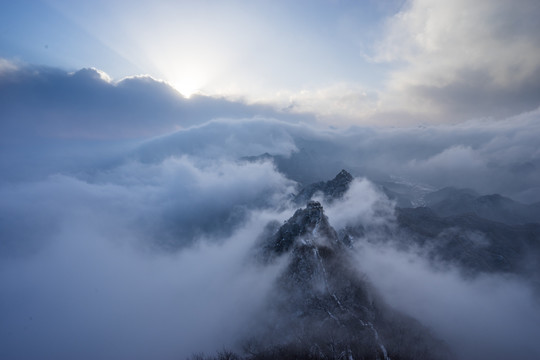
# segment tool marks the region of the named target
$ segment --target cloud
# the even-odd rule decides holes
[[[394,211],[394,204],[383,195],[372,182],[366,179],[360,179],[356,178],[350,185],[349,189],[340,201],[336,201],[329,204],[322,199],[318,199],[324,206],[326,215],[328,216],[331,224],[337,229],[343,229],[347,226],[354,226],[359,224],[367,228],[376,228],[387,224],[392,219]]]
[[[278,102],[289,111],[297,113],[310,113],[315,115],[320,122],[332,124],[333,126],[348,125],[356,122],[360,119],[366,119],[373,115],[377,110],[378,103],[380,94],[356,83],[344,82],[337,82],[330,85],[310,88],[306,87],[300,91],[281,91],[273,96],[273,98],[267,100],[268,103],[274,102]]]
[[[306,116],[286,114],[278,111],[269,106],[255,105],[248,105],[243,102],[199,95],[186,99],[166,83],[147,76],[135,76],[113,81],[102,71],[92,68],[87,68],[71,73],[58,69],[40,66],[4,64],[0,73],[0,105],[2,118],[0,142],[9,143],[12,137],[27,137],[71,139],[121,139],[138,138],[158,135],[211,120],[218,117],[241,118],[260,116],[274,117],[279,116],[291,120],[308,119]]]
[[[0,58],[0,74],[5,73],[11,71],[13,71],[17,69],[17,67],[14,63],[2,58]]]
[[[151,139],[141,144],[135,152],[140,158],[146,160],[181,154],[197,156],[200,160],[224,158],[237,160],[243,157],[259,155],[265,153],[288,156],[293,152],[298,150],[295,141],[295,135],[301,133],[303,129],[309,131],[309,127],[302,125],[294,125],[286,122],[270,119],[256,118],[254,119],[241,119],[237,120],[223,119],[211,121],[201,125],[180,131],[170,135]]]
[[[185,100],[165,84],[148,77],[133,77],[115,83],[93,68],[70,74],[58,69],[23,66],[2,73],[0,84],[2,116],[0,142],[3,152],[0,163],[3,181],[41,179],[52,173],[85,173],[118,166],[128,158],[147,163],[163,161],[166,157],[188,155],[202,162],[217,159],[237,160],[242,157],[268,153],[278,156],[276,163],[279,169],[292,179],[304,182],[326,180],[343,168],[375,180],[387,179],[391,175],[429,184],[433,187],[456,186],[473,188],[482,193],[501,193],[528,202],[539,201],[540,156],[536,145],[540,130],[538,125],[539,109],[500,120],[472,120],[453,125],[381,128],[375,127],[328,128],[287,113],[199,95]],[[183,127],[173,133],[175,126]]]
[[[186,156],[149,164],[129,162],[117,167],[79,176],[55,175],[41,181],[5,184],[1,187],[0,226],[2,230],[0,280],[4,295],[0,307],[3,318],[0,328],[0,357],[15,359],[36,359],[44,357],[94,359],[119,359],[184,358],[194,352],[219,350],[224,346],[234,346],[262,305],[280,266],[260,268],[251,259],[253,245],[262,228],[271,220],[281,220],[286,214],[271,210],[284,203],[294,184],[275,171],[272,163],[242,163],[218,161],[202,167]]]
[[[417,183],[426,183],[436,187],[453,186],[474,188],[481,193],[496,192],[518,197],[520,192],[536,187],[535,183],[540,176],[539,169],[539,154],[534,141],[540,130],[538,123],[539,111],[535,111],[499,121],[482,120],[470,121],[461,124],[418,127],[373,129],[365,128],[350,131],[345,141],[356,155],[356,161],[350,160],[352,168],[372,178],[384,178],[384,174],[403,177]],[[535,196],[536,202],[540,198]]]
[[[264,105],[248,105],[242,102],[199,95],[185,99],[166,83],[147,76],[136,76],[113,81],[102,71],[92,68],[83,69],[72,73],[56,68],[13,63],[3,60],[0,75],[0,143],[3,155],[0,159],[0,168],[3,180],[17,180],[40,177],[59,171],[80,171],[103,166],[103,161],[116,161],[143,141],[155,136],[172,133],[181,128],[186,128],[202,124],[217,118],[232,120],[262,117],[275,118],[293,122],[314,120],[310,115],[289,114]],[[211,135],[219,139],[219,134]]]
[[[536,20],[540,12],[536,2],[531,0],[510,1],[506,0],[488,1],[477,1],[473,4],[465,1],[441,2],[429,0],[413,0],[406,3],[402,10],[388,20],[383,40],[379,42],[374,60],[385,62],[400,62],[404,64],[390,74],[389,90],[382,100],[386,109],[403,110],[417,114],[424,114],[440,121],[460,121],[473,117],[490,116],[500,118],[535,109],[540,105],[540,90],[538,86],[540,75],[540,29]]]
[[[174,255],[149,255],[117,243],[111,232],[97,223],[81,217],[71,217],[55,237],[55,244],[40,254],[30,258],[3,261],[0,279],[4,293],[1,308],[4,315],[0,328],[2,348],[0,354],[6,359],[38,359],[43,357],[93,359],[97,357],[105,359],[131,358],[136,359],[165,359],[184,358],[194,352],[219,350],[224,346],[232,346],[243,333],[250,320],[262,305],[279,268],[260,269],[248,264],[248,252],[254,236],[262,224],[255,222],[219,245],[205,245]]]
[[[181,98],[164,84],[147,77],[130,78],[115,83],[93,68],[74,73],[47,68],[24,67],[1,72],[2,116],[0,199],[0,285],[3,290],[0,311],[6,316],[0,324],[0,357],[32,359],[50,355],[55,358],[179,358],[196,351],[212,351],[232,344],[242,336],[262,305],[280,268],[261,268],[249,262],[256,239],[269,220],[283,221],[292,214],[286,203],[297,189],[293,179],[307,181],[328,180],[344,167],[369,179],[388,180],[393,174],[415,183],[426,182],[435,187],[453,185],[476,188],[480,193],[499,192],[528,200],[539,199],[540,157],[538,146],[540,109],[498,121],[476,120],[453,125],[389,128],[361,127],[338,129],[296,121],[278,112],[270,116],[252,116],[253,107],[208,97]],[[497,348],[502,355],[518,346],[536,351],[527,333],[516,339],[520,324],[533,331],[536,314],[526,286],[512,280],[486,277],[467,282],[453,272],[431,273],[421,258],[366,244],[359,254],[363,268],[390,300],[403,300],[401,309],[422,319],[467,352],[470,344],[450,322],[456,318],[479,333],[478,340],[485,344],[500,336],[509,338]],[[375,237],[378,228],[392,223],[393,205],[368,180],[356,180],[342,202],[324,205],[330,220],[338,229],[359,221]],[[166,109],[178,109],[184,115],[195,112],[193,123],[173,133],[125,140],[121,129],[133,120],[142,132],[171,127]],[[110,133],[110,140],[87,139],[85,134],[101,135]],[[275,161],[246,159],[268,152]],[[428,299],[428,317],[418,313]],[[465,314],[476,311],[479,317],[465,318]],[[495,301],[482,307],[490,294]],[[490,331],[480,330],[484,320]],[[439,282],[447,287],[435,292]],[[501,315],[490,319],[488,311]],[[403,288],[410,279],[410,292]],[[444,316],[445,305],[452,316]],[[532,320],[524,319],[524,314],[532,314]]]
[[[507,359],[513,357],[537,358],[540,354],[540,347],[535,337],[540,330],[540,304],[534,284],[515,275],[490,273],[482,273],[465,277],[459,267],[440,263],[428,257],[428,249],[413,245],[405,233],[398,232],[395,226],[394,204],[370,182],[365,179],[355,179],[341,201],[325,205],[325,210],[330,222],[337,230],[360,224],[364,227],[362,235],[353,242],[353,254],[356,266],[387,304],[393,308],[416,319],[449,345],[459,359]],[[490,240],[481,232],[461,230],[457,228],[450,228],[444,231],[444,235],[454,238],[460,234],[479,247],[486,246]]]
[[[330,179],[343,168],[350,170],[354,175],[367,177],[372,180],[389,180],[392,176],[406,179],[413,183],[424,183],[434,188],[449,186],[474,188],[480,193],[501,193],[523,201],[532,202],[540,200],[540,195],[537,191],[537,181],[540,177],[540,155],[536,145],[540,130],[538,119],[540,110],[498,121],[476,120],[453,125],[435,125],[420,127],[399,127],[391,128],[357,127],[346,129],[332,129],[306,124],[295,124],[269,119],[248,119],[240,121],[220,120],[211,122],[148,141],[135,151],[136,156],[144,161],[151,161],[173,155],[186,154],[204,159],[222,157],[232,159],[269,153],[276,156],[276,164],[281,171],[294,180],[308,183]]]
[[[534,358],[540,356],[540,349],[535,337],[540,329],[540,314],[538,301],[529,285],[517,279],[492,275],[482,275],[472,279],[465,279],[460,276],[458,269],[436,270],[422,257],[412,252],[399,251],[388,244],[384,245],[362,242],[357,249],[358,266],[381,293],[383,297],[391,306],[412,316],[431,329],[451,346],[461,359],[507,359],[513,357]]]
[[[12,237],[5,240],[0,246],[10,255],[19,251],[27,252],[42,245],[46,240],[36,240],[40,233],[54,233],[73,212],[86,214],[93,217],[100,224],[107,224],[114,229],[128,228],[139,234],[138,238],[148,246],[162,247],[171,250],[190,245],[201,236],[223,238],[228,236],[249,217],[250,211],[260,208],[275,207],[283,203],[294,190],[294,183],[275,171],[272,163],[235,163],[220,161],[202,166],[192,159],[182,157],[167,159],[159,163],[144,164],[136,162],[128,162],[117,167],[77,177],[65,175],[54,175],[43,181],[7,185],[0,189],[5,203],[1,206],[5,229]]]

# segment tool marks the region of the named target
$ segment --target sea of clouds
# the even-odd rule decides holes
[[[324,205],[331,224],[338,229],[360,221],[377,240],[377,228],[394,223],[394,205],[369,180],[403,179],[437,188],[446,186],[469,187],[483,194],[497,192],[527,203],[540,201],[540,148],[540,109],[501,120],[479,119],[459,124],[400,128],[355,127],[336,129],[317,123],[313,116],[293,114],[262,106],[202,96],[189,100],[178,97],[167,85],[148,78],[130,78],[114,84],[91,68],[71,74],[57,69],[25,66],[0,68],[0,289],[0,357],[12,359],[120,359],[179,359],[201,351],[211,352],[230,346],[247,333],[281,269],[281,264],[263,268],[252,261],[253,246],[265,225],[272,220],[285,221],[294,211],[289,202],[304,180],[329,180],[343,167],[358,176],[343,201]],[[519,279],[490,276],[464,280],[456,269],[435,270],[417,252],[398,250],[391,242],[364,241],[356,245],[358,265],[390,305],[420,320],[459,352],[463,358],[505,358],[517,354],[526,358],[540,355],[533,336],[539,332],[540,315],[534,293]],[[292,167],[280,167],[270,160],[248,161],[246,157],[269,153]]]

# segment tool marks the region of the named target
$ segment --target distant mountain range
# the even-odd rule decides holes
[[[379,184],[380,189],[391,199],[399,198],[402,202],[411,206],[400,206],[396,207],[397,231],[403,234],[399,238],[426,248],[433,259],[451,262],[461,265],[468,271],[507,272],[529,272],[540,263],[540,210],[540,203],[523,204],[498,194],[481,195],[470,189],[458,189],[449,187],[433,191],[426,187],[412,184],[394,183],[390,191],[387,184]],[[331,201],[340,198],[346,191],[354,177],[343,169],[333,180],[315,183],[304,187],[294,199],[298,203],[307,201],[318,192]],[[349,238],[356,238],[362,233],[361,224],[348,228],[349,234],[341,235]],[[412,206],[415,201],[423,206]]]
[[[395,208],[400,231],[405,234],[399,238],[406,239],[413,244],[422,246],[433,260],[441,260],[460,265],[463,271],[475,273],[482,272],[505,272],[518,273],[532,279],[540,290],[540,221],[540,203],[523,204],[498,194],[482,195],[470,189],[460,189],[448,187],[435,191],[425,191],[417,201],[423,206],[403,206]],[[410,196],[402,189],[401,193],[394,192],[383,186],[383,191],[398,204],[410,203]]]
[[[540,223],[540,203],[536,203],[528,205],[520,203],[511,199],[498,194],[480,195],[469,189],[459,189],[447,187],[429,194],[425,195],[425,206],[431,208],[439,215],[445,217],[466,214],[473,214],[481,218],[507,224]]]

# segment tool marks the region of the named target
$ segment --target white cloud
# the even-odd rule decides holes
[[[539,104],[537,83],[540,72],[540,28],[536,20],[540,11],[536,1],[527,0],[513,1],[504,0],[458,1],[410,0],[401,11],[389,19],[384,39],[379,43],[374,60],[381,61],[404,62],[404,66],[390,74],[388,95],[383,100],[385,109],[404,110],[450,120],[461,120],[476,116],[504,116],[536,108]]]
[[[294,189],[294,183],[275,171],[271,163],[246,163],[240,164],[223,161],[196,166],[196,160],[183,158],[169,158],[157,164],[144,164],[136,162],[129,162],[114,168],[77,178],[64,175],[54,175],[45,181],[16,185],[7,185],[1,189],[5,201],[1,211],[8,219],[16,214],[33,224],[32,229],[41,224],[49,229],[57,228],[71,212],[86,214],[115,229],[129,228],[137,229],[138,239],[149,245],[177,248],[192,244],[198,236],[221,237],[228,235],[247,218],[250,210],[282,204]],[[13,228],[21,225],[21,220],[16,218],[14,223],[6,223],[7,230],[13,231],[14,236],[19,232]],[[37,239],[32,235],[25,246],[38,246],[40,242],[31,243]],[[17,247],[19,239],[13,239],[8,242]]]
[[[130,358],[134,359],[183,358],[194,352],[219,350],[224,346],[235,346],[234,341],[243,335],[262,305],[280,266],[259,268],[251,258],[254,244],[262,228],[271,220],[280,220],[289,215],[258,209],[275,208],[284,203],[294,184],[275,171],[271,163],[240,163],[220,161],[201,167],[187,156],[149,164],[130,162],[115,168],[75,177],[60,174],[38,182],[3,184],[1,188],[0,223],[3,235],[0,251],[0,283],[3,290],[2,313],[6,315],[0,325],[0,357],[18,359],[58,358],[103,359]]]
[[[9,316],[0,325],[0,339],[8,339],[8,346],[0,346],[0,357],[40,358],[44,352],[58,358],[163,358],[185,356],[194,351],[215,349],[235,341],[253,318],[278,269],[262,270],[246,261],[259,232],[269,220],[284,221],[291,213],[279,210],[295,190],[295,184],[268,162],[245,162],[239,158],[268,152],[279,157],[277,162],[288,176],[316,174],[313,180],[327,180],[343,167],[372,178],[399,175],[417,182],[428,181],[439,187],[458,184],[477,188],[481,192],[501,192],[538,200],[539,156],[537,142],[540,131],[538,110],[500,121],[477,120],[459,124],[408,128],[363,128],[335,129],[248,115],[229,118],[228,114],[244,114],[245,107],[220,99],[194,98],[190,110],[204,123],[182,129],[170,135],[138,141],[114,143],[59,140],[48,141],[27,134],[31,127],[3,133],[0,191],[0,226],[3,236],[0,245],[0,283],[4,292],[1,311]],[[367,180],[356,180],[342,203],[324,204],[331,223],[340,228],[358,220],[367,227],[392,222],[392,203],[379,194]],[[55,84],[77,80],[80,87],[72,100],[58,100],[56,109],[73,106],[74,110],[86,112],[75,103],[106,96],[112,88],[91,69],[71,75],[49,69],[44,76]],[[148,104],[162,104],[162,85],[148,78],[135,78],[115,84],[115,91],[155,96]],[[518,304],[529,310],[528,295],[520,286],[502,283],[493,288],[501,304]],[[129,100],[116,107],[104,107],[94,129],[106,132],[108,122],[114,122],[118,111],[133,115],[138,111]],[[381,289],[392,286],[392,269],[384,271],[387,261],[374,250],[368,273],[380,270]],[[471,303],[483,297],[449,274],[448,284],[470,295]],[[32,104],[31,112],[38,114],[46,108],[48,92],[36,92]],[[26,118],[32,126],[56,124],[53,117],[45,117],[41,123]],[[422,288],[413,282],[410,304],[422,294]],[[409,274],[422,274],[423,267],[408,269],[404,264],[403,282]],[[224,110],[222,120],[203,121]],[[438,275],[425,275],[427,283],[436,284]],[[426,297],[445,303],[428,289]],[[519,293],[515,298],[502,296],[506,290]],[[19,113],[14,106],[9,114],[14,120]],[[443,317],[441,331],[451,328]],[[150,126],[151,121],[142,116],[142,126]],[[27,67],[23,75],[36,80]],[[204,113],[210,103],[217,112]],[[3,94],[12,94],[8,85]],[[413,305],[407,311],[416,311]]]
[[[540,194],[532,197],[519,195],[537,187],[540,165],[536,138],[540,135],[539,114],[537,110],[503,120],[476,120],[457,124],[417,127],[386,128],[366,127],[343,130],[260,119],[237,121],[222,120],[183,130],[175,134],[150,141],[137,150],[138,156],[147,162],[173,155],[186,154],[204,159],[225,157],[231,159],[265,153],[285,156],[279,162],[282,170],[289,176],[300,181],[312,182],[329,179],[343,168],[374,180],[387,180],[391,174],[418,183],[426,183],[435,188],[450,186],[474,188],[481,193],[500,193],[510,196],[518,196],[521,201],[531,202],[540,200]]]
[[[0,141],[9,142],[14,137],[35,137],[43,139],[126,139],[141,138],[169,133],[181,128],[196,125],[218,118],[249,118],[257,116],[270,117],[278,117],[295,121],[314,118],[308,115],[298,115],[280,111],[266,105],[249,105],[241,101],[232,101],[224,98],[204,96],[193,96],[189,99],[184,98],[166,82],[147,76],[136,76],[126,77],[118,81],[113,81],[102,71],[92,68],[87,68],[71,73],[59,69],[28,65],[18,67],[3,65],[0,72],[0,115],[2,116]]]
[[[413,253],[395,250],[391,245],[375,245],[369,242],[363,242],[357,247],[358,266],[369,278],[391,306],[412,316],[430,328],[450,345],[461,359],[506,359],[514,357],[537,358],[540,354],[536,336],[540,330],[540,314],[537,301],[529,285],[517,279],[492,275],[482,275],[472,279],[465,279],[460,276],[458,269],[436,270],[429,265],[428,261]]]
[[[355,179],[350,185],[349,189],[344,195],[342,200],[328,204],[322,199],[320,199],[324,206],[326,214],[329,218],[330,223],[337,229],[342,229],[348,226],[360,224],[366,228],[382,226],[392,220],[394,211],[394,204],[390,201],[369,181],[365,179]]]
[[[16,70],[17,70],[17,66],[14,62],[7,60],[3,58],[0,58],[0,74],[1,74],[5,72],[12,72]]]
[[[430,81],[429,85],[441,86],[455,79],[456,71],[463,68],[486,70],[494,84],[502,86],[509,85],[513,82],[520,82],[537,72],[540,55],[539,42],[540,36],[534,30],[536,25],[533,19],[538,9],[534,1],[524,0],[519,2],[502,0],[494,1],[476,1],[472,3],[465,1],[442,2],[429,0],[415,0],[409,2],[404,9],[389,20],[387,37],[380,45],[378,59],[388,61],[405,61],[412,66],[406,70],[413,76],[409,78],[404,77],[402,81]]]
[[[265,219],[257,219],[219,245],[204,245],[176,254],[146,254],[127,246],[119,245],[115,234],[102,223],[86,216],[77,215],[64,219],[70,221],[61,227],[55,237],[53,246],[30,258],[3,261],[0,281],[4,290],[2,309],[4,316],[0,330],[3,345],[0,354],[6,358],[37,359],[45,357],[90,359],[101,358],[163,359],[184,358],[194,352],[219,350],[225,346],[233,346],[235,340],[245,334],[246,328],[262,305],[279,268],[272,267],[261,269],[249,263],[249,250]],[[138,236],[124,228],[124,236]]]
[[[364,119],[374,114],[377,109],[379,93],[355,83],[337,82],[327,86],[305,88],[299,91],[281,91],[270,98],[266,99],[267,103],[278,102],[292,112],[305,113],[313,113],[323,123],[331,124],[335,126],[346,125],[354,123],[360,118]]]

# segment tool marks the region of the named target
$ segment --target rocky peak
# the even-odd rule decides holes
[[[326,200],[330,202],[334,200],[342,197],[349,187],[354,178],[350,173],[345,170],[341,170],[332,180],[310,184],[301,190],[294,200],[298,204],[309,202],[314,195],[318,192],[322,193]]]
[[[304,217],[307,222],[306,225],[313,226],[321,222],[327,220],[324,214],[323,206],[317,201],[309,201],[307,204],[305,209],[303,210],[300,209],[300,212],[297,211],[297,218],[303,219]]]
[[[354,179],[352,175],[345,170],[341,170],[336,176],[335,178],[331,180],[326,183],[326,187],[324,192],[326,196],[328,196],[333,199],[341,198],[345,192],[349,189],[350,184]]]
[[[400,358],[400,343],[390,341],[398,325],[405,323],[411,335],[400,333],[404,342],[412,344],[411,353],[421,351],[427,354],[425,358],[437,359],[429,353],[431,338],[426,334],[427,342],[415,336],[424,332],[413,322],[387,308],[359,274],[350,247],[343,246],[324,212],[323,206],[317,201],[308,200],[306,206],[297,210],[292,217],[264,237],[264,260],[271,261],[282,254],[286,265],[275,283],[274,291],[268,296],[268,306],[265,310],[269,320],[264,324],[258,323],[262,330],[258,336],[268,342],[265,346],[251,352],[261,354],[260,359],[279,358],[308,358],[317,359],[354,358],[389,359],[392,354]],[[353,177],[343,170],[336,178],[326,183],[335,189],[342,185],[348,185]],[[284,356],[292,349],[300,349],[305,352],[305,356]],[[269,349],[279,349],[285,353],[275,353]]]
[[[304,209],[298,209],[291,218],[284,223],[271,238],[266,248],[276,255],[289,251],[297,239],[306,238],[313,242],[318,243],[324,242],[330,244],[337,243],[338,236],[336,232],[329,223],[327,217],[324,213],[323,205],[316,201],[309,201]]]
[[[342,184],[349,184],[354,179],[352,175],[348,172],[346,170],[342,169],[336,176],[333,180],[332,180],[327,183],[333,183],[337,185]]]

